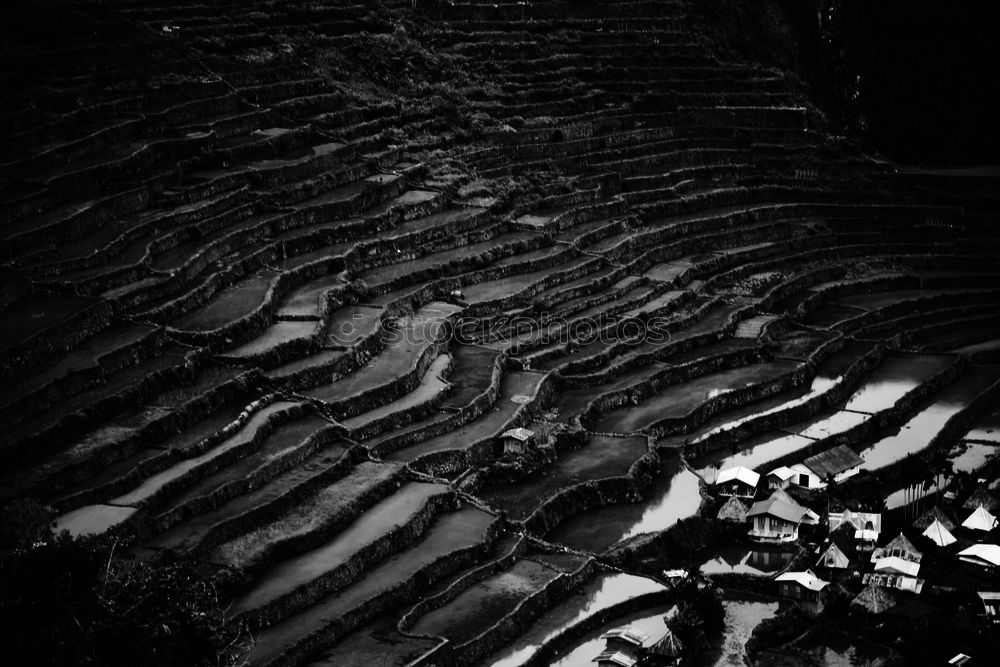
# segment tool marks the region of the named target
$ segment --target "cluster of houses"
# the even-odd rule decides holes
[[[815,614],[823,610],[831,583],[852,581],[864,587],[851,604],[877,614],[900,617],[900,623],[913,627],[929,620],[935,610],[919,598],[929,579],[935,588],[973,590],[982,602],[981,614],[993,623],[1000,623],[1000,530],[995,512],[1000,511],[1000,501],[984,488],[979,488],[953,514],[936,505],[891,538],[883,533],[882,513],[848,510],[827,513],[829,536],[817,547],[811,569],[783,573],[776,577],[779,596]],[[798,542],[800,527],[820,524],[819,515],[795,501],[787,491],[792,485],[815,490],[855,475],[862,460],[847,447],[836,447],[794,466],[777,468],[765,477],[766,487],[761,489],[761,475],[742,466],[720,471],[715,482],[716,493],[727,499],[716,516],[721,520],[749,523],[748,538],[767,545]],[[771,492],[766,498],[752,502],[762,490]],[[927,567],[927,553],[934,566]]]

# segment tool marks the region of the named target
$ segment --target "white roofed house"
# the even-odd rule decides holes
[[[797,503],[782,490],[776,490],[768,499],[754,503],[747,515],[751,523],[750,537],[755,540],[765,542],[791,542],[798,539],[800,525],[815,525],[818,521],[818,515]]]
[[[884,546],[873,551],[870,562],[875,563],[880,559],[895,557],[916,563],[920,563],[922,559],[922,554],[902,532]]]
[[[755,494],[760,475],[754,471],[744,467],[738,467],[721,470],[716,477],[715,486],[721,496],[734,496],[744,498],[753,498]]]
[[[770,490],[787,488],[791,483],[793,478],[798,473],[786,466],[782,466],[769,472],[766,478]]]
[[[946,547],[956,542],[956,539],[945,525],[939,520],[936,517],[931,524],[925,529],[922,535],[935,543],[938,547]]]
[[[828,576],[844,578],[856,565],[855,551],[844,539],[829,539],[820,549],[815,565]]]
[[[523,453],[535,443],[536,436],[535,432],[529,429],[521,427],[508,430],[502,434],[501,439],[504,454],[510,453],[517,454]]]
[[[958,557],[964,562],[978,566],[994,572],[1000,569],[1000,545],[988,544],[975,544],[962,551],[959,552]]]
[[[962,524],[963,527],[972,530],[988,532],[996,528],[998,522],[995,516],[988,511],[983,505],[979,505]]]
[[[775,579],[778,584],[778,592],[782,598],[793,602],[800,607],[814,613],[820,613],[826,601],[825,589],[830,583],[819,579],[810,569],[802,572],[789,572],[781,574]]]
[[[1000,592],[995,592],[979,591],[978,595],[984,607],[984,613],[988,621],[994,624],[1000,623]]]

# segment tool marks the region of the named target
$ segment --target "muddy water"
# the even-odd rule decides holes
[[[863,468],[869,470],[879,469],[926,448],[947,420],[963,409],[978,395],[997,380],[1000,369],[988,368],[974,368],[968,371],[958,380],[944,389],[935,396],[933,401],[905,424],[894,434],[882,439],[859,453],[864,460]]]
[[[602,574],[584,586],[581,591],[534,622],[530,630],[519,637],[515,643],[490,657],[482,664],[494,667],[516,667],[526,661],[545,643],[567,629],[608,607],[645,594],[663,590],[663,586],[654,580],[622,573]]]
[[[707,651],[700,663],[717,667],[743,667],[745,663],[745,646],[755,627],[762,621],[775,615],[778,607],[778,602],[757,602],[726,600],[724,604],[726,629]]]
[[[683,466],[677,458],[664,463],[664,468],[644,494],[645,500],[639,503],[621,503],[593,509],[578,514],[559,525],[546,536],[547,540],[576,549],[600,553],[620,541],[641,534],[665,530],[680,520],[696,514],[701,502],[698,477]]]

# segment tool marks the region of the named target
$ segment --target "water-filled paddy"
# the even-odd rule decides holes
[[[651,484],[643,493],[644,499],[638,503],[620,503],[584,511],[571,517],[557,526],[546,536],[547,540],[575,549],[600,553],[620,541],[641,534],[665,530],[680,520],[696,514],[701,502],[698,477],[682,465],[679,459],[671,458],[664,463],[664,467]]]
[[[593,424],[592,430],[610,433],[631,433],[640,431],[664,419],[684,417],[704,402],[715,397],[774,377],[795,368],[796,364],[782,361],[772,361],[708,374],[679,384],[666,387],[659,392],[641,401],[637,405],[618,408],[603,415]]]
[[[886,357],[866,380],[865,384],[848,399],[843,407],[850,410],[872,413],[890,408],[905,394],[953,362],[953,358],[946,356],[914,355],[892,355]]]
[[[440,636],[457,643],[467,641],[480,634],[502,618],[526,597],[534,593],[557,576],[558,572],[532,560],[523,559],[516,562],[510,569],[489,577],[465,590],[446,604],[420,617],[411,629],[413,633],[426,636]]]
[[[874,470],[893,463],[928,446],[934,437],[948,419],[967,407],[969,402],[997,380],[998,369],[986,368],[972,368],[960,378],[933,397],[932,402],[906,423],[894,434],[882,439],[859,452],[864,461],[863,469]]]
[[[529,631],[519,637],[515,643],[490,657],[482,664],[494,667],[516,667],[532,656],[542,645],[570,627],[608,607],[644,594],[665,590],[663,585],[651,579],[622,573],[601,574],[583,586],[581,590],[534,622]]]
[[[506,510],[512,519],[523,519],[548,498],[573,485],[592,480],[625,475],[632,463],[648,452],[646,439],[642,437],[622,438],[590,435],[585,446],[578,449],[561,452],[556,463],[512,484],[487,489],[478,494],[493,506]]]
[[[534,396],[544,375],[530,372],[506,371],[503,377],[500,394],[492,407],[478,417],[458,428],[391,453],[385,458],[396,461],[412,461],[421,456],[435,452],[452,449],[465,449],[477,441],[497,435],[499,430],[506,425],[523,404],[523,397]]]

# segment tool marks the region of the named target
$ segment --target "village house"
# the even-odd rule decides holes
[[[983,505],[979,505],[962,524],[963,527],[972,530],[986,532],[993,530],[997,525],[997,519]]]
[[[830,583],[819,579],[810,569],[803,572],[789,572],[779,575],[776,579],[779,585],[779,596],[794,603],[798,606],[812,613],[817,614],[821,612],[826,600],[825,589]]]
[[[732,496],[749,499],[753,498],[755,494],[760,475],[752,470],[741,466],[720,471],[715,482],[715,486],[721,496]]]
[[[651,635],[633,627],[626,627],[612,630],[600,635],[605,641],[605,649],[591,661],[597,663],[598,667],[665,667],[678,664],[683,652],[683,645],[669,629],[665,629],[664,635],[658,639],[651,641]]]
[[[883,572],[877,572],[865,573],[862,578],[862,583],[867,586],[871,586],[882,589],[895,589],[906,592],[918,594],[921,592],[925,581],[916,577],[899,574],[894,571],[887,571]]]
[[[1000,545],[988,544],[975,544],[960,552],[958,555],[961,561],[983,568],[992,572],[1000,568]]]
[[[858,473],[864,460],[846,445],[839,445],[830,449],[807,458],[803,462],[789,467],[795,473],[791,478],[791,483],[810,489],[824,488],[827,484],[827,480],[832,478],[834,482],[838,483]]]
[[[523,454],[535,444],[536,434],[531,430],[523,427],[508,430],[502,434],[501,439],[504,454]]]
[[[797,503],[782,490],[776,490],[768,499],[755,503],[747,515],[751,523],[751,529],[748,534],[753,539],[764,542],[791,542],[797,540],[800,525],[815,525],[818,521],[818,515]]]
[[[833,530],[817,551],[818,556],[815,565],[828,579],[843,579],[859,567],[859,559],[853,534],[853,527],[849,524],[842,524],[837,529]]]
[[[983,605],[984,609],[984,613],[988,621],[994,624],[1000,623],[1000,592],[995,592],[979,591],[977,594]]]
[[[791,483],[792,479],[796,474],[794,470],[786,466],[782,466],[771,471],[767,475],[768,490],[783,489],[788,487]]]
[[[945,524],[935,518],[933,522],[925,529],[922,535],[935,543],[938,547],[946,547],[956,542],[956,538],[952,534]]]
[[[876,560],[874,564],[874,571],[877,573],[902,575],[906,576],[915,577],[919,572],[921,563],[908,560],[895,556],[886,556]]]
[[[883,558],[894,557],[919,564],[922,558],[922,554],[902,532],[884,546],[873,551],[870,562],[874,563]]]
[[[880,513],[864,512],[857,512],[847,509],[842,512],[831,512],[828,516],[828,521],[830,532],[836,531],[842,524],[848,524],[854,528],[854,537],[859,543],[860,549],[873,548],[881,533],[882,517]]]

